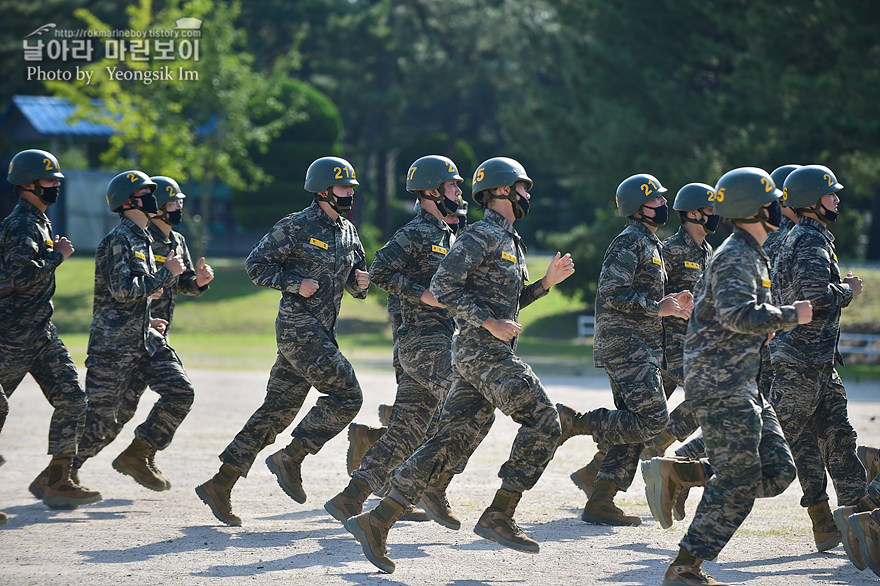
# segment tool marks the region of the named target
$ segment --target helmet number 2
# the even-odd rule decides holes
[[[772,192],[775,188],[775,187],[771,180],[762,177],[760,180],[761,184],[765,187],[765,192]]]
[[[831,187],[834,185],[835,181],[829,174],[823,174],[823,178],[827,181],[829,187]]]
[[[138,176],[132,173],[129,173],[124,176],[129,179],[131,183],[136,183],[139,178]]]
[[[645,196],[647,197],[657,189],[657,187],[652,181],[648,181],[648,183],[641,184],[641,190],[645,192]]]

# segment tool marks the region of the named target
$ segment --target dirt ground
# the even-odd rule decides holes
[[[640,474],[629,491],[616,499],[625,510],[643,517],[639,528],[611,528],[586,524],[579,519],[585,496],[569,481],[569,474],[590,458],[596,446],[584,436],[572,439],[560,450],[535,488],[524,496],[516,516],[522,528],[542,545],[539,555],[517,553],[476,536],[471,529],[499,485],[496,472],[508,453],[517,426],[502,415],[465,470],[450,486],[449,498],[464,524],[458,533],[431,523],[398,523],[389,536],[390,555],[398,564],[394,575],[381,574],[365,559],[357,542],[323,508],[323,503],[345,486],[346,433],[342,433],[315,456],[306,458],[303,473],[308,502],[300,506],[284,494],[262,461],[289,440],[289,431],[260,455],[248,478],[240,480],[233,493],[234,509],[245,520],[240,528],[220,525],[192,490],[218,469],[217,456],[264,397],[266,372],[194,371],[190,373],[197,390],[196,402],[169,449],[160,453],[156,461],[174,486],[166,493],[151,492],[111,469],[111,461],[132,439],[135,423],[142,421],[157,395],[147,392],[136,417],[110,447],[83,467],[80,480],[103,493],[103,502],[70,511],[50,510],[30,495],[26,487],[48,462],[45,450],[50,407],[29,377],[11,398],[11,412],[0,440],[0,452],[8,461],[0,470],[0,508],[12,517],[0,531],[0,584],[253,584],[291,582],[322,585],[411,584],[481,585],[498,584],[659,584],[701,493],[693,490],[686,519],[663,531],[649,513]],[[759,503],[716,562],[703,565],[716,579],[738,584],[770,585],[831,584],[873,584],[879,580],[870,571],[858,572],[840,546],[822,555],[814,550],[808,517],[798,504],[800,489],[796,481],[782,496]],[[583,409],[612,404],[606,380],[600,377],[547,377],[543,379],[550,397]],[[880,444],[880,384],[848,384],[852,418],[862,443]],[[366,400],[357,421],[377,425],[376,405],[394,401],[393,375],[389,372],[358,372]],[[318,393],[312,391],[305,407],[312,405]]]

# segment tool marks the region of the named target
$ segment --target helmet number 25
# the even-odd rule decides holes
[[[723,202],[725,195],[725,188],[721,187],[714,194],[710,194],[708,200],[709,201]]]

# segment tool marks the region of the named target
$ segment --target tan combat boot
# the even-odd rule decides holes
[[[28,489],[35,498],[42,500],[48,479],[49,469],[47,466],[30,484]]]
[[[138,484],[155,491],[166,491],[166,483],[164,479],[158,476],[149,465],[148,456],[153,447],[136,437],[132,442],[112,463],[112,467],[117,471],[122,474],[131,476]]]
[[[158,478],[165,482],[165,486],[164,490],[170,490],[171,486],[170,482],[162,473],[158,468],[155,462],[155,457],[158,449],[150,447],[147,453],[147,461],[149,468],[153,471],[157,478]]]
[[[862,571],[867,568],[867,564],[862,556],[859,543],[851,524],[851,520],[854,522],[853,516],[859,512],[857,506],[846,506],[837,508],[833,513],[834,522],[841,534],[841,540],[845,551],[849,559],[858,570]]]
[[[387,536],[391,528],[404,512],[404,506],[398,503],[389,497],[384,497],[376,508],[369,512],[348,519],[345,523],[346,528],[361,544],[365,555],[377,568],[386,573],[393,573],[396,564],[387,555]]]
[[[393,405],[381,404],[378,407],[378,415],[381,426],[388,427],[390,423]]]
[[[706,480],[705,471],[701,462],[697,460],[684,460],[680,458],[654,458],[641,464],[641,468],[646,487],[646,496],[648,504],[653,516],[664,529],[671,527],[673,522],[673,508],[679,496],[680,489],[698,486],[705,486]],[[681,512],[683,516],[683,503]]]
[[[71,479],[71,459],[54,458],[50,463],[48,469],[48,476],[44,491],[43,502],[49,507],[65,507],[85,505],[101,501],[102,497],[99,492],[90,490],[75,483]]]
[[[483,513],[474,529],[475,534],[512,549],[528,553],[539,553],[539,544],[527,536],[518,526],[513,517],[517,505],[523,493],[499,489],[492,503]]]
[[[447,498],[446,491],[452,479],[453,475],[445,472],[434,486],[429,486],[422,495],[419,505],[424,508],[428,517],[432,520],[443,526],[453,530],[459,530],[461,526],[461,521],[455,514],[452,509]]]
[[[656,436],[647,442],[640,455],[640,460],[649,460],[655,457],[661,457],[665,456],[666,449],[676,441],[676,438],[665,429]]]
[[[232,512],[231,497],[231,490],[241,475],[231,466],[224,463],[216,475],[206,482],[196,487],[195,492],[203,502],[209,506],[217,519],[230,526],[241,526],[242,520]]]
[[[661,585],[665,586],[728,586],[727,584],[715,580],[706,574],[701,567],[702,559],[696,558],[695,563],[683,564],[674,562],[668,567]]]
[[[861,461],[866,470],[867,476],[867,482],[870,483],[880,472],[880,449],[874,447],[863,445],[859,445],[856,450],[858,459]]]
[[[590,434],[588,417],[586,413],[581,414],[561,403],[557,403],[556,406],[559,416],[562,433],[557,442],[557,448],[570,438],[576,435],[588,435]]]
[[[823,552],[835,547],[841,543],[842,535],[835,525],[828,501],[822,501],[807,508],[808,514],[812,522],[812,526],[815,543],[819,552]]]
[[[5,525],[7,524],[8,520],[8,515],[0,510],[0,526]]]
[[[585,466],[577,470],[570,475],[570,478],[574,484],[586,494],[588,498],[592,496],[595,480],[605,456],[605,452],[598,450],[589,463]]]
[[[600,480],[594,484],[594,491],[584,508],[581,519],[586,522],[596,524],[618,526],[638,526],[642,523],[640,517],[628,515],[614,504],[613,499],[619,487],[608,481]]]
[[[849,517],[849,523],[855,535],[859,545],[861,556],[864,561],[877,576],[880,576],[880,518],[880,509],[875,509],[874,511],[858,513]]]
[[[360,467],[364,456],[369,449],[386,431],[387,427],[376,428],[361,424],[351,423],[349,426],[348,435],[349,445],[346,460],[347,471],[349,475]]]
[[[344,524],[350,518],[363,513],[363,505],[369,496],[371,492],[370,486],[356,478],[352,477],[346,488],[341,492],[325,503],[324,507],[327,512],[336,519]]]
[[[279,485],[285,493],[297,502],[301,504],[306,502],[307,497],[302,485],[301,466],[304,459],[308,453],[299,438],[294,438],[288,446],[266,458],[267,467],[276,477]]]

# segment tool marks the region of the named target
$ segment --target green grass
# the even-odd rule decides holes
[[[281,293],[252,285],[245,272],[243,259],[211,259],[216,276],[208,292],[197,298],[180,296],[170,336],[171,342],[187,366],[197,368],[269,370],[276,356],[274,325]],[[587,304],[553,292],[520,311],[520,322],[525,330],[518,340],[518,353],[541,374],[588,374],[597,372],[592,365],[592,345],[577,342],[576,318],[587,311]],[[338,328],[338,342],[346,356],[361,368],[387,369],[391,367],[391,332],[382,292],[374,288],[365,301],[344,295]],[[84,363],[91,314],[94,271],[93,258],[74,258],[63,263],[56,273],[57,287],[53,320],[78,365]],[[849,331],[880,332],[880,271],[862,271],[866,291],[843,313]],[[880,379],[880,365],[856,364],[839,369],[845,380]],[[550,257],[531,255],[528,268],[531,279],[538,280],[546,270]]]

